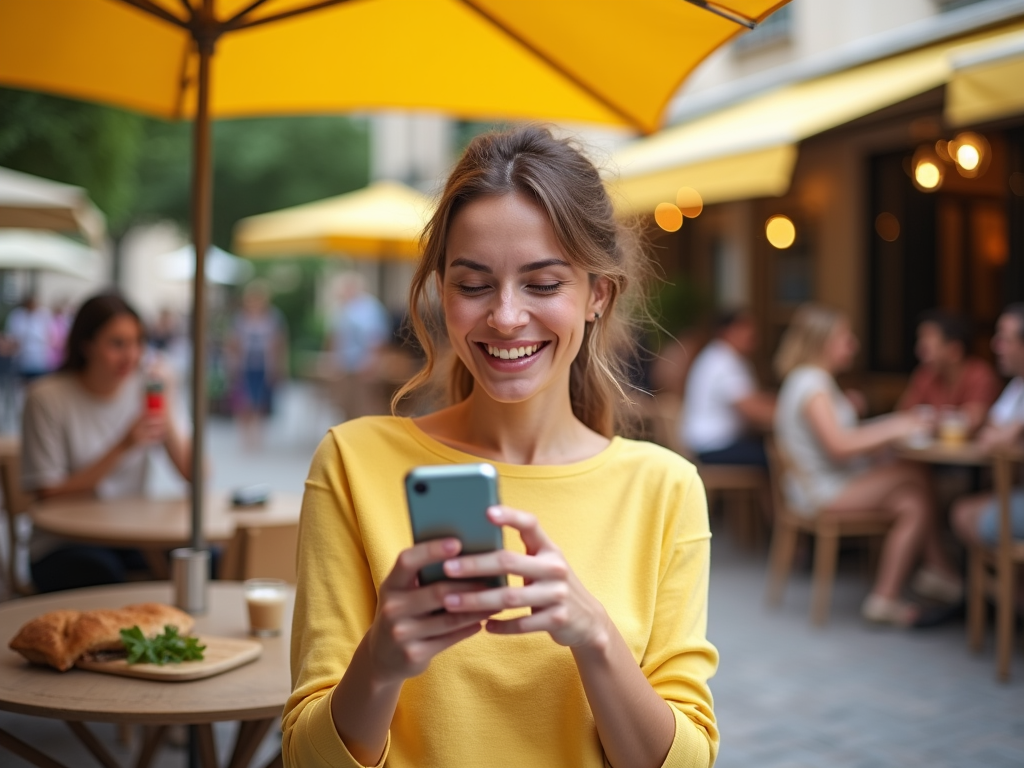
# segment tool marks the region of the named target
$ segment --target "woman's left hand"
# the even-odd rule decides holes
[[[511,527],[519,531],[526,548],[526,555],[503,549],[492,552],[455,558],[445,562],[444,569],[449,578],[470,579],[510,574],[523,576],[523,587],[504,587],[475,592],[447,595],[444,602],[448,612],[490,612],[507,608],[529,607],[531,614],[506,620],[489,619],[485,625],[488,632],[508,635],[547,631],[558,644],[569,647],[577,647],[600,643],[607,637],[609,619],[603,607],[585,588],[571,569],[560,550],[540,527],[534,515],[504,506],[495,506],[488,509],[488,517],[495,525]]]

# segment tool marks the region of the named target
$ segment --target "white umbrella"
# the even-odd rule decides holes
[[[62,236],[48,231],[17,229],[0,229],[0,269],[44,270],[63,273],[88,280],[97,279],[102,265],[99,254],[94,250]]]
[[[207,251],[205,263],[205,272],[207,281],[224,285],[237,285],[246,282],[252,277],[254,269],[251,263],[246,260],[233,255],[215,246],[211,246]],[[165,280],[177,282],[194,280],[196,261],[194,245],[187,245],[164,255],[161,273]]]
[[[94,246],[101,246],[105,233],[105,220],[103,215],[92,203],[82,188],[49,180],[0,167],[0,228],[41,229],[66,232],[80,233]]]

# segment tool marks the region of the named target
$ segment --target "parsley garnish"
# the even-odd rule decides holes
[[[203,659],[203,652],[206,646],[199,645],[198,638],[180,635],[176,627],[171,625],[165,625],[163,634],[150,639],[147,638],[138,625],[128,629],[119,630],[122,640],[128,653],[127,660],[128,664],[149,663],[160,665]]]

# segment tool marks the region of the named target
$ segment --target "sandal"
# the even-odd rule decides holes
[[[915,593],[923,597],[952,605],[956,605],[962,602],[964,598],[964,583],[958,578],[926,567],[919,570],[912,581],[911,588]]]
[[[886,624],[903,628],[912,627],[919,618],[920,612],[915,605],[901,600],[888,598],[875,594],[870,594],[864,601],[861,608],[862,617],[869,622],[877,624]]]

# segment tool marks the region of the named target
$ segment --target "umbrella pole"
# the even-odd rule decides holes
[[[205,484],[204,469],[204,446],[206,415],[206,281],[205,262],[211,238],[212,210],[212,171],[211,126],[209,110],[210,68],[214,39],[196,35],[199,58],[197,107],[194,124],[192,209],[191,214],[196,264],[194,280],[192,333],[193,339],[192,411],[193,415],[192,478],[192,532],[191,545],[194,550],[204,549],[206,545],[203,528],[203,511]]]

